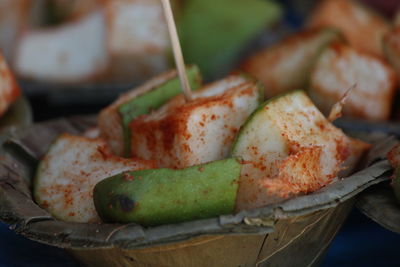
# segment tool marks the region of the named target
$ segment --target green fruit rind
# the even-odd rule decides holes
[[[152,226],[169,223],[174,223],[217,216],[217,215],[233,213],[241,169],[241,165],[235,158],[231,158],[190,167],[183,169],[153,169],[123,173],[106,179],[98,183],[94,189],[94,201],[97,212],[105,222],[138,223],[144,226]]]
[[[133,119],[141,115],[149,113],[150,111],[158,108],[164,104],[169,100],[180,93],[181,93],[181,85],[178,77],[175,77],[156,88],[137,97],[119,106],[118,111],[120,114],[122,119],[124,139],[125,156],[129,156],[130,150],[130,145],[131,131],[129,125]],[[199,68],[194,65],[187,67],[187,76],[192,90],[198,89],[202,83],[202,77]]]
[[[281,98],[291,94],[295,95],[296,94],[304,94],[303,90],[297,89],[299,90],[290,91],[276,96],[269,99],[263,103],[255,110],[253,112],[246,121],[240,129],[232,145],[231,149],[231,153],[230,153],[232,157],[238,157],[240,153],[237,151],[238,147],[238,145],[242,140],[242,138],[247,138],[246,132],[247,132],[249,127],[253,124],[253,119],[257,116],[262,112],[264,112],[264,108],[271,103],[272,103]]]

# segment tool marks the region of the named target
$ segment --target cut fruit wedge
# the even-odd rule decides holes
[[[27,78],[53,82],[74,82],[93,79],[97,76],[104,74],[109,62],[107,50],[105,43],[106,35],[104,14],[100,11],[96,11],[81,19],[49,29],[28,31],[21,36],[16,51],[15,58],[13,64],[18,75]]]
[[[129,156],[131,144],[131,130],[129,127],[130,122],[135,118],[141,115],[146,114],[155,109],[157,109],[173,97],[181,93],[181,86],[176,71],[170,71],[155,77],[141,86],[132,90],[118,98],[113,104],[102,110],[99,116],[98,124],[101,132],[101,136],[107,141],[115,154]],[[202,78],[199,69],[195,66],[189,66],[187,70],[188,79],[191,86],[192,90],[196,90],[202,83]]]
[[[77,222],[101,222],[94,207],[92,190],[97,183],[105,178],[118,174],[125,171],[129,171],[154,168],[155,166],[153,161],[149,161],[136,159],[123,159],[118,157],[112,156],[104,141],[100,139],[92,139],[66,134],[62,134],[52,145],[38,167],[34,183],[34,197],[37,203],[52,214],[55,218],[66,221]]]
[[[243,164],[236,206],[236,210],[251,209],[261,207],[265,205],[278,202],[289,197],[314,191],[333,181],[341,170],[345,168],[352,170],[360,157],[369,147],[369,145],[347,137],[343,132],[332,125],[318,110],[303,91],[295,91],[273,98],[264,104],[252,114],[240,131],[232,149],[232,156],[242,158]]]
[[[159,167],[182,168],[225,158],[238,130],[247,118],[263,99],[263,88],[255,81],[242,75],[232,75],[222,80],[215,82],[193,92],[193,100],[186,103],[182,95],[177,96],[155,111],[147,115],[143,115],[132,121],[130,126],[132,134],[131,139],[131,155],[142,158],[156,160]]]
[[[170,42],[166,25],[162,10],[161,2],[158,0],[115,0],[111,1],[105,1],[105,5],[107,26],[107,45],[111,58],[111,76],[113,80],[127,82],[140,81],[144,81],[160,72],[165,71],[169,68],[169,65],[167,53],[170,47]]]
[[[361,51],[381,57],[383,56],[382,49],[382,38],[386,32],[390,30],[390,25],[383,17],[376,13],[371,9],[367,8],[357,1],[349,0],[325,0],[320,2],[316,9],[314,11],[308,24],[310,28],[333,27],[341,31],[351,46]]]
[[[343,115],[371,120],[385,120],[389,119],[394,95],[396,90],[397,80],[394,70],[386,63],[382,60],[370,55],[359,51],[347,45],[339,43],[333,43],[325,50],[319,58],[312,73],[309,94],[320,110],[327,114],[335,103],[339,101],[349,88],[354,87],[349,93],[343,108]]]
[[[310,30],[299,33],[289,37],[275,45],[257,53],[242,64],[242,70],[251,74],[259,79],[264,83],[265,91],[265,96],[269,98],[284,92],[306,87],[309,80],[311,71],[319,55],[326,46],[333,41],[338,41],[342,39],[341,35],[338,31],[331,29],[323,29],[319,30]]]
[[[227,159],[179,170],[167,169],[158,169],[128,172],[106,179],[96,185],[94,189],[94,202],[99,215],[105,222],[138,223],[144,226],[151,226],[168,223],[173,223],[204,218],[233,213],[240,174],[241,164],[235,159]]]

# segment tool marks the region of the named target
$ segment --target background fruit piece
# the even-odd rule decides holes
[[[317,62],[311,75],[311,79],[309,93],[314,102],[323,113],[327,115],[334,104],[339,101],[349,88],[354,87],[349,93],[343,109],[343,115],[347,116],[372,120],[388,120],[390,116],[393,99],[396,90],[397,82],[397,77],[392,67],[382,60],[371,55],[344,44],[338,43],[332,43],[328,48],[324,50]]]
[[[323,0],[315,9],[307,25],[312,28],[327,27],[334,27],[341,31],[345,37],[349,42],[350,45],[361,51],[382,57],[382,37],[390,28],[390,24],[381,16],[373,10],[368,8],[357,1],[349,0]]]
[[[107,46],[109,50],[111,60],[110,73],[110,79],[119,82],[128,82],[143,81],[169,68],[167,53],[170,47],[170,42],[166,25],[160,0],[114,0],[105,2],[107,41]]]
[[[109,62],[106,43],[106,31],[104,25],[104,15],[102,11],[97,11],[80,19],[57,26],[51,29],[44,29],[28,31],[22,34],[15,51],[15,56],[12,64],[16,72],[20,77],[35,79],[52,82],[59,82],[70,83],[91,80],[105,72]]]
[[[312,69],[314,66],[318,57],[326,46],[333,41],[338,41],[342,39],[341,35],[337,30],[331,29],[319,29],[317,30],[308,30],[292,35],[275,45],[257,53],[248,59],[242,64],[241,69],[260,79],[263,83],[265,88],[265,96],[269,98],[288,91],[299,89],[303,89],[307,87]]]
[[[236,159],[228,159],[195,166],[180,170],[166,169],[158,169],[130,172],[111,177],[97,184],[94,189],[94,202],[97,210],[102,219],[107,222],[117,222],[126,223],[135,222],[145,226],[150,226],[168,223],[174,223],[216,216],[233,212],[241,166]]]
[[[184,3],[182,9],[182,16],[180,17],[178,25],[180,38],[186,62],[199,65],[201,70],[207,78],[212,78],[221,77],[229,71],[239,52],[252,38],[270,24],[278,20],[281,15],[281,9],[277,4],[271,1],[257,0],[249,0],[245,1],[239,0],[189,0]]]

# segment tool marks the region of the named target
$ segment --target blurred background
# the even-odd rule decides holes
[[[31,101],[36,122],[57,116],[95,112],[110,102],[123,92],[137,86],[155,75],[174,67],[169,39],[159,0],[0,0],[0,48],[13,71],[24,93]],[[251,55],[270,46],[285,37],[304,28],[315,6],[322,1],[304,0],[253,0],[249,1],[237,0],[171,0],[186,62],[200,67],[206,81],[215,80],[238,68],[243,61]],[[391,0],[382,1],[359,0],[389,21],[395,16],[399,1]]]
[[[142,83],[157,74],[174,67],[169,40],[159,0],[0,0],[0,47],[20,86],[23,94],[31,105],[35,122],[71,115],[96,113],[122,93]],[[323,1],[303,0],[283,0],[279,1],[257,0],[171,0],[186,62],[198,64],[206,81],[215,80],[239,68],[240,64],[250,56],[278,42],[284,38],[304,28],[316,5]],[[355,209],[331,246],[322,266],[400,266],[400,262],[397,258],[397,246],[400,242],[400,236],[382,228]],[[0,227],[0,266],[77,266],[76,262],[64,251],[35,243],[16,235],[3,223]],[[400,0],[360,0],[367,8],[372,10],[389,23],[395,20]]]

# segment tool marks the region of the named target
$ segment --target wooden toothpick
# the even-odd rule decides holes
[[[192,101],[192,94],[189,82],[187,76],[185,65],[180,44],[172,11],[171,6],[169,0],[161,0],[163,7],[164,12],[170,37],[173,50],[174,57],[180,80],[181,85],[186,101]]]

